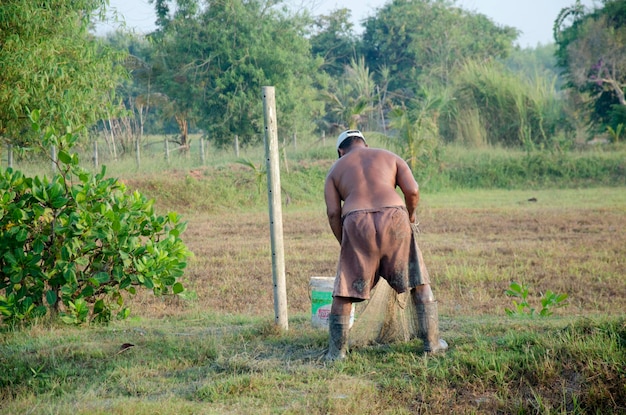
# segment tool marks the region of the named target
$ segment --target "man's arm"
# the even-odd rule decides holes
[[[396,179],[397,183],[404,195],[406,207],[409,214],[410,223],[415,223],[416,219],[416,209],[419,202],[419,187],[407,163],[398,156],[397,169],[397,174]]]
[[[324,193],[327,211],[327,215],[330,227],[335,237],[341,245],[342,239],[341,205],[341,197],[331,177],[326,178]]]

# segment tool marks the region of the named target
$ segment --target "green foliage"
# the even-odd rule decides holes
[[[362,43],[367,65],[372,68],[387,67],[390,71],[390,83],[389,90],[400,92],[405,96],[411,91],[417,91],[422,85],[445,84],[450,81],[457,65],[468,59],[487,60],[496,57],[505,57],[513,47],[512,43],[518,34],[514,28],[498,26],[484,15],[471,13],[454,6],[452,1],[442,0],[410,1],[406,0],[395,0],[385,4],[375,15],[366,20]]]
[[[111,94],[120,78],[124,76],[124,69],[117,64],[123,55],[105,47],[89,34],[90,20],[97,12],[103,12],[107,2],[103,0],[60,0],[40,2],[26,0],[0,1],[0,94],[0,137],[15,145],[28,145],[35,137],[29,127],[28,108],[39,108],[44,122],[60,130],[67,125],[82,125],[91,126],[106,116],[107,109],[113,98]]]
[[[373,111],[374,89],[374,83],[369,68],[365,65],[365,61],[362,58],[357,61],[352,59],[349,65],[345,66],[343,74],[336,82],[331,81],[328,86],[320,91],[321,96],[326,105],[326,116],[323,121],[326,126],[336,126],[339,130],[348,129],[362,129],[367,125],[368,115]]]
[[[624,124],[621,123],[617,125],[616,129],[614,129],[610,126],[607,126],[607,131],[609,134],[611,142],[616,143],[618,143],[621,139],[624,128]]]
[[[238,163],[248,167],[254,172],[256,185],[257,185],[257,190],[259,194],[261,194],[262,188],[267,176],[266,167],[260,163],[258,166],[253,162],[249,159],[241,159],[237,161]]]
[[[0,289],[5,291],[0,297],[0,310],[6,322],[27,321],[46,314],[48,310],[59,314],[63,322],[79,324],[87,321],[108,322],[116,310],[118,319],[127,317],[130,311],[125,305],[125,294],[135,294],[138,286],[152,290],[157,295],[182,292],[183,287],[177,280],[183,273],[189,252],[180,238],[186,226],[175,212],[162,216],[155,214],[152,202],[137,192],[126,194],[126,186],[114,178],[105,178],[105,168],[95,175],[80,168],[77,155],[69,152],[78,137],[70,132],[58,137],[52,127],[43,133],[42,146],[47,147],[53,145],[58,149],[57,172],[50,178],[28,177],[12,169],[4,170],[0,176]],[[34,130],[39,131],[39,115],[37,111],[32,116]]]
[[[531,317],[535,317],[535,309],[530,304],[528,299],[529,289],[525,284],[520,284],[516,282],[512,282],[506,291],[506,295],[519,299],[519,304],[516,300],[512,300],[513,305],[513,309],[505,308],[506,315],[515,316],[528,315]],[[541,309],[538,314],[541,317],[551,316],[555,308],[565,307],[568,304],[564,301],[568,298],[568,294],[557,294],[548,289],[541,299]]]
[[[535,309],[531,307],[527,300],[529,292],[528,287],[523,284],[521,285],[513,281],[505,293],[509,296],[521,299],[520,300],[519,304],[516,300],[512,300],[514,308],[513,309],[505,308],[507,315],[522,315],[527,313],[531,316],[534,316]]]
[[[543,317],[553,315],[553,309],[563,307],[568,304],[564,301],[568,298],[568,294],[559,294],[555,293],[550,290],[547,290],[541,299],[541,304],[542,308],[539,315]]]
[[[624,85],[626,81],[626,55],[624,51],[626,43],[626,3],[622,0],[604,0],[602,6],[590,10],[584,9],[578,0],[574,6],[562,10],[555,22],[555,38],[558,46],[557,56],[567,78],[569,93],[585,106],[585,120],[593,122],[592,133],[604,132],[607,125],[615,126],[626,119],[616,122],[611,119],[620,113],[625,114],[626,101]]]
[[[441,143],[439,139],[439,127],[437,122],[441,109],[445,104],[445,100],[441,95],[428,91],[423,91],[422,98],[411,100],[409,108],[394,108],[390,113],[390,127],[395,133],[394,139],[397,146],[401,148],[402,155],[408,163],[415,174],[419,173],[422,179],[426,179],[426,176],[437,173],[437,169],[440,162],[441,150]]]
[[[524,153],[472,151],[459,159],[449,158],[449,165],[438,179],[448,178],[444,187],[455,188],[535,188],[539,186],[576,187],[574,186],[603,185],[614,186],[626,184],[626,164],[623,151],[582,153],[570,152],[529,151]]]
[[[321,57],[324,61],[321,69],[334,78],[339,78],[344,72],[344,67],[350,64],[356,57],[356,49],[357,39],[353,31],[353,25],[350,21],[350,10],[346,8],[342,8],[331,12],[329,15],[323,15],[316,18],[314,23],[315,33],[310,37],[311,49],[311,53],[315,56]]]
[[[208,2],[207,7],[200,7],[198,1],[176,1],[175,13],[159,15],[160,28],[153,35],[155,50],[150,62],[156,76],[153,89],[167,96],[172,106],[175,117],[203,130],[209,139],[221,147],[230,144],[233,136],[238,135],[243,145],[262,141],[262,127],[259,122],[262,117],[261,88],[268,85],[275,86],[277,91],[276,100],[287,131],[303,133],[313,129],[310,113],[314,111],[312,80],[320,62],[311,57],[309,42],[303,37],[304,25],[309,22],[302,16],[288,14],[277,7],[271,7],[263,1],[228,0]],[[156,6],[163,7],[165,2],[159,2]]]

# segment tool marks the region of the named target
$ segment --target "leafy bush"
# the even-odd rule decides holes
[[[512,300],[513,305],[513,309],[505,308],[505,312],[510,316],[514,316],[527,315],[531,317],[535,317],[535,308],[532,307],[528,301],[529,290],[526,285],[512,282],[508,290],[505,292],[507,296],[513,297],[519,299],[519,304],[516,300]],[[553,315],[553,309],[563,307],[567,305],[566,299],[568,298],[568,294],[557,294],[548,289],[541,299],[541,305],[542,307],[538,316],[545,317]]]
[[[181,293],[185,288],[177,280],[182,274],[190,253],[179,237],[187,225],[173,211],[162,217],[155,214],[152,202],[137,192],[126,194],[126,185],[113,178],[105,178],[105,168],[95,175],[78,167],[78,155],[68,152],[78,137],[71,132],[59,137],[51,128],[43,134],[42,146],[54,146],[58,149],[57,172],[52,178],[26,177],[20,172],[8,169],[0,173],[0,291],[0,312],[5,322],[27,321],[51,311],[54,316],[58,313],[63,321],[77,324],[87,321],[108,322],[116,310],[118,319],[129,316],[129,309],[124,305],[125,293],[135,294],[137,285],[150,289],[156,294]],[[32,115],[33,129],[40,131],[37,112]]]

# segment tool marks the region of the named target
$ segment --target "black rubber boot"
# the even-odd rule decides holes
[[[431,302],[427,303],[416,303],[417,314],[419,327],[419,331],[424,343],[424,351],[429,354],[445,352],[448,348],[447,342],[439,337],[438,316],[437,302]]]
[[[330,361],[343,360],[346,356],[348,345],[348,337],[350,326],[350,316],[330,314],[329,317],[329,347],[325,359]]]

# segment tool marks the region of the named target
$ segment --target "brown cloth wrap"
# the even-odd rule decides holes
[[[403,206],[390,206],[377,208],[353,210],[343,216],[343,224],[341,250],[338,266],[333,296],[348,297],[360,300],[369,300],[371,291],[376,285],[382,276],[397,292],[403,292],[410,289],[409,268],[409,254],[412,234],[407,209]]]
[[[408,341],[419,336],[419,323],[417,319],[417,311],[410,292],[397,293],[382,277],[373,290],[369,301],[358,303],[356,307],[356,319],[350,333],[350,347],[364,346],[372,344],[386,344],[401,341]],[[417,224],[411,224],[412,232],[409,259],[409,278],[410,288],[423,284],[430,284],[429,274],[424,262],[422,254],[418,244],[419,229]]]

